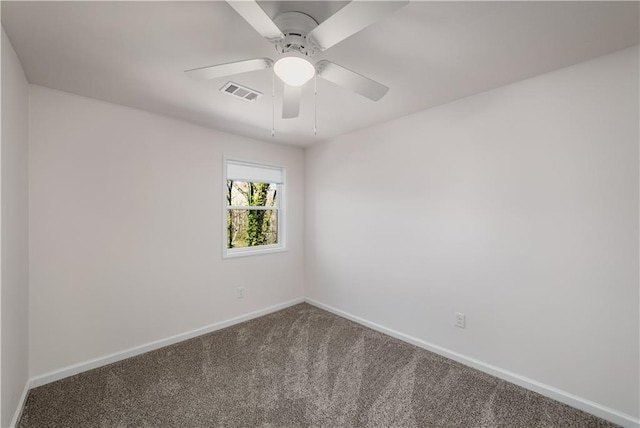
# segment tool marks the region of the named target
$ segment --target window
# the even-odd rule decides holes
[[[230,257],[285,250],[284,209],[285,188],[284,184],[285,172],[283,168],[233,160],[225,160],[225,186],[223,192],[225,196],[225,213],[223,222],[225,241],[223,249],[223,257]]]

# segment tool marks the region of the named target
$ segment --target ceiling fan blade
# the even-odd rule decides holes
[[[325,60],[321,60],[316,65],[318,76],[337,85],[353,91],[361,95],[374,101],[378,101],[388,92],[389,88],[358,73],[352,71],[329,61]]]
[[[227,3],[240,15],[261,35],[270,42],[274,42],[282,39],[285,37],[282,32],[255,0],[245,0],[237,1],[227,0]]]
[[[310,32],[307,37],[321,50],[325,50],[340,42],[374,23],[382,19],[396,10],[408,4],[408,0],[384,1],[369,1],[353,0]]]
[[[271,68],[274,62],[268,58],[257,58],[248,60],[234,62],[198,68],[185,71],[190,77],[201,80],[206,80],[253,71]]]
[[[284,84],[282,118],[286,119],[289,118],[295,118],[299,116],[302,86],[295,87]]]

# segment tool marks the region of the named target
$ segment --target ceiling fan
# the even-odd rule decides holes
[[[353,0],[337,12],[319,25],[312,17],[301,12],[287,12],[279,14],[272,20],[255,0],[245,0],[237,1],[227,0],[227,3],[270,43],[274,44],[279,55],[276,61],[269,58],[258,58],[198,68],[186,71],[191,77],[206,80],[274,67],[274,72],[284,83],[282,118],[298,118],[302,87],[316,75],[328,81],[357,93],[376,102],[385,95],[389,88],[369,78],[327,60],[321,60],[313,64],[310,60],[317,51],[324,51],[383,18],[407,4],[409,0],[381,1],[369,1]]]

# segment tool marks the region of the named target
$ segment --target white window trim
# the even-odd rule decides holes
[[[223,157],[222,174],[222,255],[223,259],[275,253],[287,251],[287,229],[286,214],[287,210],[286,197],[287,192],[286,190],[287,176],[285,167],[257,161]],[[254,247],[235,248],[227,249],[227,209],[242,208],[246,207],[227,207],[227,201],[226,197],[227,189],[227,162],[235,162],[253,165],[258,167],[277,168],[282,170],[282,183],[278,185],[278,244],[273,244]],[[257,209],[266,209],[261,207],[254,207]]]

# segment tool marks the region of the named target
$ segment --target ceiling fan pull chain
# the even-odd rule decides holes
[[[272,72],[272,125],[271,134],[273,138],[275,135],[275,74],[276,73]]]
[[[314,77],[314,136],[317,136],[317,72]]]

